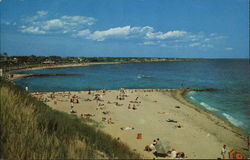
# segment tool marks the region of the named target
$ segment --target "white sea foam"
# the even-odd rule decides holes
[[[215,108],[210,106],[210,105],[207,104],[203,102],[201,102],[200,105],[204,106],[207,110],[213,111],[217,111],[219,110]]]
[[[191,99],[195,101],[196,99],[194,97],[190,96],[190,100]]]
[[[243,126],[244,125],[243,122],[240,121],[236,119],[230,115],[226,113],[221,114],[229,121],[233,124],[239,127],[239,126]]]
[[[189,94],[187,95],[193,95],[197,93],[195,91],[191,91],[187,93]]]
[[[152,78],[152,76],[140,75],[141,74],[137,75],[138,80],[139,79],[144,78]]]

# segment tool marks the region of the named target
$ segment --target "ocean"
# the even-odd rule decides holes
[[[190,92],[185,96],[194,103],[199,106],[210,111],[237,126],[243,129],[250,135],[250,100],[249,59],[218,59],[214,60],[191,61],[178,61],[137,63],[113,64],[93,65],[89,66],[47,69],[25,71],[21,73],[72,73],[81,74],[78,76],[59,76],[37,77],[28,77],[15,80],[15,82],[23,87],[29,86],[29,92],[46,91],[76,91],[92,89],[92,90],[105,89],[114,89],[125,88],[129,89],[154,88],[214,88],[221,89],[220,91],[206,92]]]

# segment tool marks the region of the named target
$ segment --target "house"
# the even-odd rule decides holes
[[[46,60],[42,63],[45,64],[54,64],[55,62],[50,60]]]

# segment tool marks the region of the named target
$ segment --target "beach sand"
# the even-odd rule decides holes
[[[174,149],[178,152],[184,152],[187,158],[219,158],[222,146],[226,144],[230,150],[235,149],[244,151],[247,147],[245,135],[243,131],[235,127],[228,122],[194,105],[183,97],[184,91],[182,90],[163,91],[153,90],[142,90],[125,90],[125,95],[127,95],[123,101],[116,98],[121,92],[117,90],[107,90],[104,95],[101,91],[91,91],[91,95],[88,94],[88,91],[72,92],[70,96],[65,95],[69,92],[55,92],[55,97],[53,100],[50,98],[51,92],[37,93],[31,93],[37,97],[47,98],[50,102],[45,102],[54,109],[72,114],[70,112],[71,105],[70,100],[74,94],[78,97],[79,103],[74,103],[74,107],[73,110],[77,111],[76,115],[80,116],[82,114],[95,114],[91,118],[94,120],[103,124],[102,130],[116,138],[118,138],[132,149],[141,154],[143,158],[154,158],[153,153],[144,151],[145,146],[151,144],[153,140],[159,138],[161,142],[167,151]],[[94,100],[95,94],[99,94],[102,96],[98,96],[104,101],[98,101]],[[102,121],[103,117],[107,119],[111,118],[114,124],[110,124],[106,121]],[[128,130],[121,130],[121,127],[134,127],[134,129]],[[128,109],[129,103],[133,107],[134,104],[137,109],[136,110]],[[137,134],[139,133],[143,134],[141,139],[137,139]],[[177,123],[165,121],[171,119],[177,121]],[[122,106],[117,106],[114,102],[118,102]],[[135,102],[137,97],[137,103],[131,103],[130,101]],[[89,98],[92,101],[84,101]],[[182,126],[181,128],[175,127],[179,125]],[[109,114],[105,114],[102,112],[109,112]]]
[[[73,67],[88,66],[92,65],[109,64],[116,64],[120,62],[91,62],[89,63],[84,63],[68,64],[60,64],[46,65],[27,67],[22,68],[24,69],[16,68],[18,69],[13,69],[7,74],[11,74],[13,76],[9,76],[10,81],[11,80],[15,80],[17,79],[31,76],[33,74],[18,73],[22,71],[34,70],[47,69],[60,68]]]

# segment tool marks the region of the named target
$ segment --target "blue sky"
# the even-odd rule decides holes
[[[248,34],[248,0],[0,0],[1,18],[1,53],[6,52],[10,55],[40,55],[49,56],[53,55],[66,56],[84,56],[91,57],[95,56],[134,57],[167,57],[190,58],[196,57],[209,58],[249,58]]]

